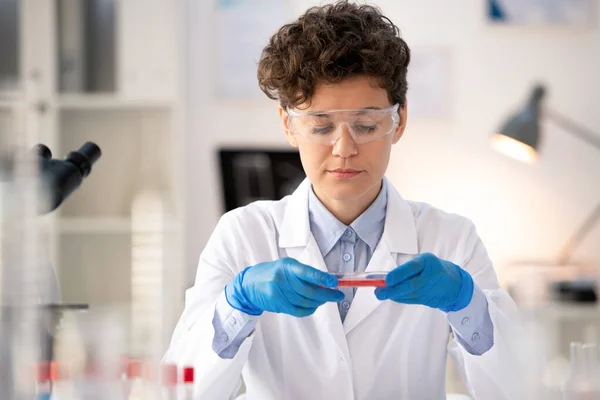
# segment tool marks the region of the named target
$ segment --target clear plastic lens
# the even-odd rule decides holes
[[[379,139],[394,131],[399,124],[398,105],[386,109],[344,110],[321,111],[304,113],[288,109],[288,125],[294,134],[314,142],[331,145],[336,142],[341,135],[342,127],[346,126],[354,141],[360,144]]]

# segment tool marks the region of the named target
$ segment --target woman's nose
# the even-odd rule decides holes
[[[338,129],[341,129],[339,136],[333,145],[332,152],[333,155],[345,158],[355,155],[358,151],[357,145],[349,131],[348,126],[344,124]]]

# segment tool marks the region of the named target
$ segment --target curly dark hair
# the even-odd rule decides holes
[[[405,105],[407,88],[407,68],[410,61],[410,51],[407,44],[400,36],[399,29],[377,7],[350,3],[346,1],[339,1],[332,4],[310,8],[298,20],[284,26],[270,38],[269,44],[264,48],[258,66],[258,79],[261,90],[271,99],[279,100],[282,107],[295,107],[306,102],[310,103],[315,85],[319,82],[337,83],[351,76],[364,75],[378,79],[380,85],[387,91],[391,103]]]

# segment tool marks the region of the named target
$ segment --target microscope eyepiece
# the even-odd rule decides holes
[[[53,159],[51,151],[45,145],[41,144],[36,145],[32,150],[39,159],[40,165],[41,184],[48,204],[40,203],[40,213],[46,213],[55,209],[75,190],[79,187],[82,182],[90,173],[93,165],[101,156],[101,150],[95,143],[87,142],[76,151],[70,152],[64,160]]]
[[[91,142],[86,142],[78,151],[70,152],[65,160],[72,163],[80,170],[83,179],[84,178],[87,177],[91,170],[92,165],[99,159],[101,155],[101,151],[99,147],[95,144]]]

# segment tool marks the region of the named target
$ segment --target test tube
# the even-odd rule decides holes
[[[51,397],[51,391],[52,389],[50,375],[50,362],[44,361],[38,363],[36,370],[36,391],[35,400],[49,400]]]
[[[177,393],[178,373],[177,366],[173,364],[166,364],[162,366],[161,376],[162,396],[163,400],[177,400]]]
[[[182,384],[180,388],[179,400],[194,400],[194,368],[190,366],[183,367],[183,380]]]
[[[570,347],[571,353],[571,357],[570,374],[563,387],[562,396],[563,400],[573,400],[597,398],[600,391],[598,384],[598,371],[597,367],[598,361],[597,345],[589,344],[584,345],[578,342],[573,342]]]
[[[594,343],[587,343],[582,346],[582,352],[584,367],[585,378],[587,383],[591,390],[597,394],[600,389],[600,378],[598,362],[598,345]]]
[[[70,399],[74,398],[74,394],[69,382],[70,376],[70,372],[67,365],[56,361],[50,361],[50,377],[52,385],[52,391],[51,399],[55,400],[66,399]]]
[[[334,273],[332,274],[338,278],[338,287],[382,287],[386,286],[385,279],[387,275],[387,272],[363,272],[359,273],[351,272],[349,273]]]
[[[136,393],[141,393],[143,387],[142,378],[142,365],[141,361],[133,359],[127,360],[126,375],[123,386],[124,396],[125,399],[131,399],[136,398]]]
[[[143,374],[143,382],[144,386],[143,395],[143,400],[147,400],[162,399],[160,384],[159,379],[159,372],[158,365],[150,361],[144,363]]]

